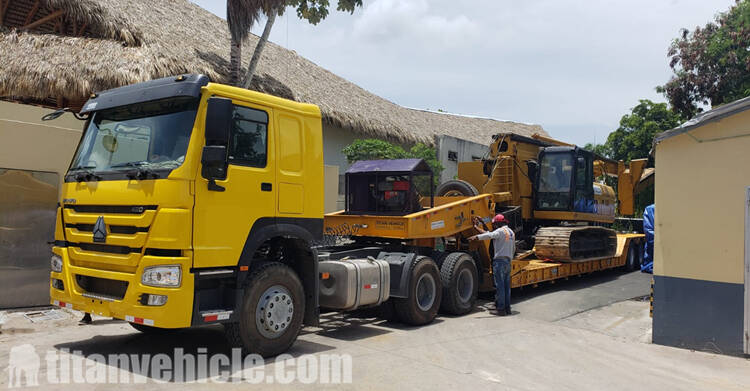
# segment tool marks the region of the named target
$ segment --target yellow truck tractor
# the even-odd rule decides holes
[[[399,320],[416,326],[431,322],[440,310],[458,315],[472,310],[478,290],[492,290],[489,243],[466,241],[474,232],[473,219],[490,220],[498,205],[515,197],[499,192],[455,198],[433,196],[432,173],[422,160],[363,162],[354,165],[346,174],[347,210],[324,216],[322,124],[318,107],[211,82],[202,75],[181,75],[118,88],[92,95],[78,115],[86,120],[83,134],[66,176],[57,213],[50,279],[50,297],[54,305],[125,320],[142,332],[223,323],[229,344],[266,356],[277,355],[292,346],[303,324],[316,325],[321,311],[346,311],[382,305],[392,306]],[[617,252],[583,262],[566,263],[534,258],[528,252],[512,262],[513,286],[522,286],[624,265],[628,254],[642,239],[639,235],[617,235]]]

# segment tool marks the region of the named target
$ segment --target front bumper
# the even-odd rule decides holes
[[[71,265],[67,247],[53,247],[53,252],[63,259],[62,273],[52,272],[49,278],[63,280],[63,290],[50,286],[51,304],[94,314],[162,328],[182,328],[191,326],[194,290],[194,275],[190,272],[192,253],[182,257],[166,257],[146,256],[142,257],[135,272],[131,273],[95,269]],[[141,284],[141,278],[144,268],[159,265],[180,265],[182,269],[181,285],[176,288],[154,287]],[[87,292],[76,282],[76,275],[113,280],[124,281],[128,283],[123,299],[102,297],[94,298],[92,292]],[[159,306],[149,306],[141,303],[142,294],[167,295],[166,304]]]

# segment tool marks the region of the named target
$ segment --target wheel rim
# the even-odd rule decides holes
[[[461,191],[457,190],[450,190],[446,192],[445,192],[443,196],[448,197],[455,197],[464,196],[464,195]]]
[[[457,279],[457,291],[459,300],[463,303],[466,303],[470,301],[473,293],[473,287],[474,283],[472,274],[468,268],[463,268],[460,272]]]
[[[260,333],[265,337],[271,339],[277,338],[283,334],[288,329],[294,315],[294,307],[292,297],[289,292],[285,287],[278,285],[274,285],[266,290],[261,296],[256,309],[256,325]]]
[[[422,274],[418,280],[416,287],[416,298],[418,308],[422,311],[428,311],[432,307],[435,300],[436,290],[436,286],[434,278],[429,274]]]

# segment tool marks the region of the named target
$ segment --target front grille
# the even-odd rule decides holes
[[[142,248],[134,248],[125,246],[107,245],[103,244],[87,243],[69,243],[70,246],[79,248],[86,251],[99,252],[104,252],[108,253],[121,254],[140,253],[142,250]]]
[[[118,300],[122,300],[126,293],[128,286],[128,281],[123,281],[80,275],[76,275],[76,281],[79,287],[83,289],[85,292],[112,298]]]
[[[110,233],[117,234],[134,234],[140,232],[148,232],[149,228],[147,227],[123,226],[113,225],[108,226]],[[72,228],[82,232],[93,232],[94,228],[94,224],[66,224],[66,228]]]
[[[66,204],[63,208],[71,209],[79,213],[113,214],[141,214],[147,210],[157,210],[157,205],[118,205],[114,206],[110,205],[82,205]]]

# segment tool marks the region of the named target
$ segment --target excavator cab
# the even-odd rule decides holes
[[[594,199],[594,174],[593,165],[594,157],[592,153],[576,147],[555,146],[543,148],[539,155],[538,172],[535,176],[535,210],[546,211],[561,211],[591,213],[595,213],[596,205]]]

